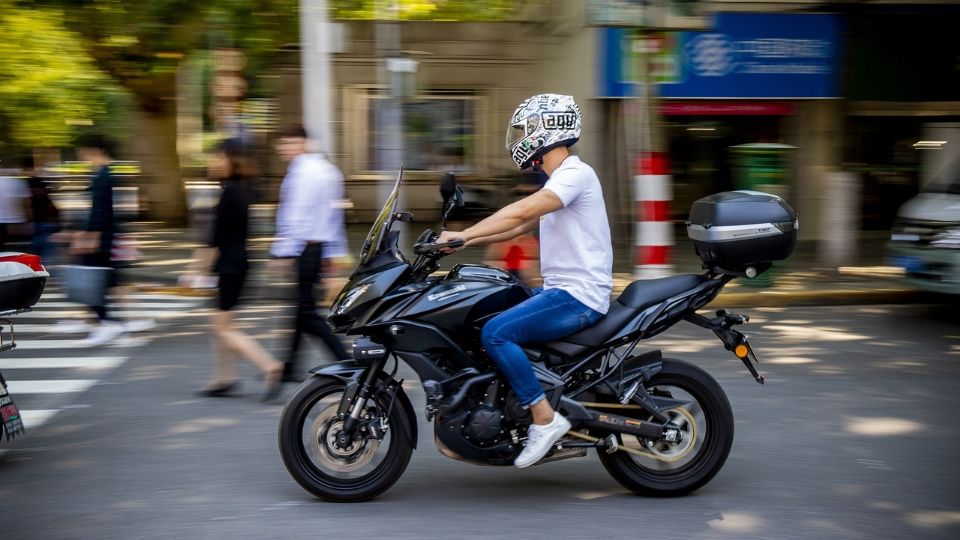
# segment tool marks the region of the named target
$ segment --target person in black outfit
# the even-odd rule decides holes
[[[51,250],[50,236],[60,231],[60,216],[57,208],[51,199],[49,186],[39,176],[32,156],[26,156],[22,163],[22,172],[28,179],[28,186],[30,194],[31,220],[33,224],[33,232],[31,248],[32,253],[39,256],[46,264],[50,264],[49,258]]]
[[[279,395],[283,364],[278,361],[255,340],[235,328],[232,311],[240,301],[249,266],[247,249],[249,208],[252,199],[251,190],[252,166],[244,147],[238,139],[228,139],[221,144],[209,168],[209,175],[224,179],[221,198],[215,213],[215,221],[210,246],[218,250],[213,270],[219,277],[218,309],[212,319],[214,330],[212,341],[215,359],[212,381],[200,394],[209,397],[223,397],[231,394],[238,382],[237,365],[230,353],[239,355],[259,367],[268,386],[263,401],[272,400]]]
[[[115,153],[113,142],[100,135],[92,134],[81,137],[77,144],[78,157],[84,161],[90,162],[96,172],[91,180],[90,189],[91,206],[84,229],[74,234],[70,249],[71,254],[80,256],[82,265],[90,267],[109,268],[106,281],[107,289],[119,287],[119,277],[112,255],[114,240],[119,231],[119,225],[114,209],[113,193],[116,181],[110,170]],[[99,325],[92,330],[88,338],[79,342],[78,346],[91,346],[102,345],[124,334],[124,325],[114,317],[108,308],[108,297],[105,293],[99,305],[89,306],[99,319]]]

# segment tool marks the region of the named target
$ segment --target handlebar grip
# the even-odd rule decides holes
[[[419,244],[414,246],[414,252],[417,254],[424,254],[436,251],[445,248],[454,248],[463,246],[465,242],[461,239],[457,239],[452,241],[443,243],[431,243]]]

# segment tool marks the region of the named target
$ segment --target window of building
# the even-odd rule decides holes
[[[417,171],[433,171],[470,168],[475,161],[477,154],[479,99],[477,95],[461,94],[428,93],[407,101],[403,105],[402,162],[406,170]],[[371,91],[362,96],[362,118],[362,137],[355,137],[358,170],[367,171],[384,171],[391,168],[388,162],[388,152],[398,146],[392,131],[387,127],[392,120],[387,109],[393,102]]]

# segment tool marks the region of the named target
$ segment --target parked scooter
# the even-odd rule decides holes
[[[0,354],[16,348],[15,332],[13,323],[8,317],[27,311],[37,302],[42,294],[49,275],[38,256],[19,253],[5,252],[0,254]],[[0,442],[7,441],[25,433],[25,427],[19,411],[8,390],[6,381],[0,372],[0,422],[2,426],[0,433]]]

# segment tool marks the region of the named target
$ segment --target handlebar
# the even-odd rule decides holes
[[[463,246],[465,242],[461,239],[457,239],[452,241],[443,243],[419,243],[414,245],[414,253],[418,255],[426,254],[438,251],[445,248],[455,248]]]

